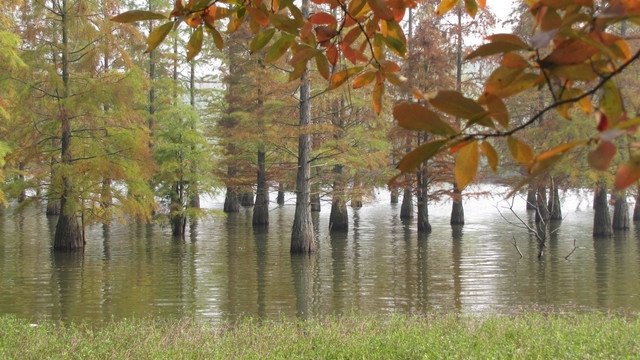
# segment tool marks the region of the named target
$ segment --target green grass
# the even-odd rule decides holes
[[[51,321],[43,321],[34,326],[28,321],[11,316],[0,317],[0,359],[37,359],[54,358],[75,359],[106,358],[129,359],[228,359],[232,358],[253,359],[275,358],[332,359],[395,359],[518,358],[561,358],[565,359],[640,358],[640,318],[592,313],[562,315],[529,313],[510,316],[491,315],[479,317],[448,315],[407,316],[403,315],[353,316],[306,320],[288,320],[262,321],[249,318],[234,324],[214,324],[190,320],[134,319],[114,321],[98,326],[86,324],[67,324]]]

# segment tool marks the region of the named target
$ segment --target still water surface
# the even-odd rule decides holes
[[[388,194],[382,192],[375,201],[358,210],[349,209],[350,229],[347,234],[330,234],[328,230],[329,204],[323,202],[323,212],[314,214],[318,251],[310,256],[290,256],[289,246],[294,207],[292,197],[284,207],[271,206],[269,231],[251,229],[251,208],[226,217],[211,217],[191,228],[184,242],[171,238],[169,229],[161,226],[134,223],[90,226],[87,233],[88,245],[84,254],[55,254],[50,250],[55,222],[45,216],[42,208],[32,207],[18,213],[6,208],[0,218],[0,314],[11,314],[32,319],[86,320],[92,322],[135,316],[194,317],[215,320],[231,320],[247,315],[271,318],[321,316],[331,314],[458,312],[464,313],[511,312],[523,309],[544,309],[619,310],[636,313],[640,310],[640,225],[616,234],[612,239],[595,239],[591,236],[593,215],[590,194],[565,194],[564,219],[554,235],[542,260],[536,259],[536,243],[525,231],[507,223],[496,209],[501,197],[465,200],[466,226],[453,228],[449,224],[450,203],[430,204],[430,220],[434,231],[428,236],[417,235],[415,220],[404,222],[398,217],[400,205],[389,205]],[[514,209],[524,221],[531,221],[533,214],[524,210],[524,200],[517,200]],[[222,209],[219,198],[206,203],[211,208]],[[513,244],[514,237],[524,256],[521,260]],[[567,260],[563,259],[574,247],[574,239],[578,248]]]

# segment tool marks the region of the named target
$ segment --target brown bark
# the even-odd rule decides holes
[[[607,190],[606,185],[599,185],[596,189],[594,196],[594,214],[593,237],[611,237],[613,233],[611,220],[608,207],[607,198]]]
[[[536,208],[536,190],[533,188],[529,188],[527,192],[527,197],[526,202],[527,200],[526,209],[529,210],[535,210]]]
[[[614,211],[613,215],[612,226],[613,230],[626,230],[630,228],[629,214],[627,198],[625,191],[620,191],[615,194]]]
[[[535,223],[546,223],[550,218],[550,214],[549,210],[547,206],[547,201],[546,188],[543,186],[539,186],[536,192],[536,210]]]
[[[640,221],[640,195],[639,193],[636,197],[636,200],[634,208],[633,217],[633,221],[635,222]]]
[[[277,200],[277,204],[282,206],[285,202],[285,198],[284,185],[281,183],[279,183],[278,187]]]
[[[258,150],[258,162],[257,183],[256,200],[253,212],[252,224],[255,226],[267,226],[269,223],[269,198],[266,175],[266,154],[264,150]]]
[[[242,191],[241,196],[241,205],[244,207],[250,207],[254,205],[254,197],[253,193],[250,189],[249,191]]]
[[[74,192],[72,179],[69,175],[63,172],[61,177],[63,190],[60,202],[61,213],[58,219],[54,240],[54,250],[61,251],[68,251],[82,249],[84,248],[84,241],[83,232],[76,215],[76,204],[79,202]],[[62,78],[63,82],[62,97],[59,114],[61,123],[61,161],[66,166],[72,166],[71,138],[72,136],[71,129],[71,122],[63,101],[69,97],[69,85],[70,75],[69,68],[68,27],[69,25],[67,0],[62,0],[62,10],[60,14],[60,21],[62,28]]]
[[[402,219],[409,219],[413,218],[413,198],[411,189],[407,188],[404,190],[402,204],[401,203],[400,218]]]
[[[548,208],[550,213],[550,219],[556,221],[562,220],[562,215],[561,206],[558,188],[552,180],[551,188],[549,194]]]
[[[454,183],[453,196],[453,201],[450,221],[450,225],[464,225],[465,222],[464,217],[464,210],[462,201],[461,192],[458,188],[457,183]]]
[[[331,231],[348,231],[348,215],[345,198],[344,181],[342,178],[343,166],[339,165],[336,165],[333,170],[336,179],[333,185],[333,195],[329,223],[329,227]]]
[[[311,124],[310,113],[310,83],[308,71],[301,76],[300,86],[299,123],[301,130],[299,137],[298,156],[298,164],[296,180],[296,205],[293,225],[292,229],[290,253],[307,253],[315,251],[315,238],[311,216],[310,195],[310,182],[311,172],[310,163],[311,143],[310,134],[307,133],[306,128]],[[304,18],[308,18],[309,10],[309,0],[302,0],[302,10]]]

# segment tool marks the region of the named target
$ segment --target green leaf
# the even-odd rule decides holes
[[[145,20],[168,19],[165,15],[153,12],[141,10],[131,10],[115,16],[115,17],[111,18],[111,21],[122,23],[128,23]]]
[[[218,50],[223,50],[224,46],[224,42],[221,35],[215,27],[211,26],[207,23],[205,23],[206,30],[213,39],[215,45]]]
[[[260,50],[265,47],[272,38],[275,33],[276,29],[274,28],[269,28],[262,32],[252,39],[250,46],[250,53],[254,53]]]
[[[621,95],[617,86],[615,82],[611,80],[607,80],[603,86],[603,94],[602,99],[600,103],[600,108],[607,116],[609,120],[612,124],[616,124],[622,115],[623,111],[623,105]]]
[[[187,56],[186,58],[187,62],[190,61],[201,52],[203,40],[203,29],[201,25],[200,27],[193,32],[187,45]]]
[[[287,34],[283,34],[278,40],[273,43],[266,53],[264,63],[265,65],[270,64],[276,61],[286,53],[289,48],[290,48],[294,41],[293,36]]]
[[[421,164],[436,155],[447,142],[449,140],[443,139],[435,140],[423,144],[417,148],[413,150],[404,156],[398,163],[396,168],[400,170],[403,173],[407,173],[418,167]]]
[[[278,29],[285,32],[289,33],[293,35],[298,35],[298,23],[294,20],[289,18],[285,15],[281,14],[272,14],[269,19],[272,25]]]
[[[475,18],[475,16],[477,13],[478,7],[478,3],[474,0],[465,0],[465,7],[468,14],[473,18]]]
[[[518,45],[512,43],[506,42],[492,42],[480,46],[466,57],[465,59],[468,60],[478,57],[485,57],[493,55],[506,53],[514,51],[526,49]]]
[[[464,189],[467,185],[476,175],[479,161],[478,141],[472,141],[462,148],[457,154],[455,166],[455,176],[457,185],[460,190]]]
[[[316,66],[318,71],[324,79],[329,79],[331,75],[331,68],[327,58],[323,53],[322,53],[315,55]]]
[[[174,25],[174,21],[169,22],[164,24],[156,28],[151,32],[146,40],[146,43],[148,46],[145,52],[146,54],[154,50],[166,37],[172,29]]]
[[[443,120],[434,112],[417,103],[404,102],[395,106],[393,110],[393,115],[399,126],[410,130],[423,131],[427,131],[434,134],[448,136],[452,136],[457,134],[456,130],[451,127],[448,123]]]
[[[487,114],[484,108],[479,104],[473,100],[465,97],[459,92],[450,90],[442,90],[437,93],[435,97],[429,100],[429,103],[437,109],[447,114],[457,117],[468,119],[474,119]]]

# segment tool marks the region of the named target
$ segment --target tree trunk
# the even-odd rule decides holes
[[[401,205],[400,218],[403,219],[408,219],[413,218],[413,207],[412,192],[410,188],[406,188],[405,190],[404,188],[403,200]]]
[[[630,228],[628,205],[626,193],[625,191],[618,191],[615,197],[613,218],[612,225],[613,230],[626,230]]]
[[[390,194],[390,203],[393,204],[397,204],[399,201],[399,193],[398,189],[394,187],[394,188],[391,189]]]
[[[266,154],[264,150],[258,150],[258,167],[257,180],[256,201],[253,211],[252,225],[256,226],[267,226],[269,223],[269,198],[266,175]]]
[[[537,203],[536,196],[536,190],[533,188],[529,188],[527,192],[527,197],[526,202],[527,200],[526,209],[529,210],[535,210],[536,208],[536,201]]]
[[[427,167],[427,162],[424,162],[419,169],[417,175],[417,179],[418,191],[417,195],[418,205],[418,212],[417,227],[418,233],[430,233],[432,230],[428,217],[428,187],[429,181]],[[425,132],[423,140],[427,142],[427,135]]]
[[[250,207],[254,205],[254,196],[252,191],[251,190],[249,191],[243,191],[241,195],[241,205],[244,207]]]
[[[535,223],[547,223],[550,218],[550,214],[549,210],[547,206],[547,200],[546,189],[543,185],[537,188],[536,197],[536,210]]]
[[[277,204],[281,206],[285,204],[285,198],[284,185],[281,183],[279,183],[278,187],[277,200]]]
[[[314,184],[312,193],[310,194],[311,210],[313,212],[319,212],[321,211],[321,207],[319,190],[319,186],[316,184]]]
[[[458,188],[457,183],[454,182],[452,211],[451,212],[450,225],[464,225],[465,222],[464,217],[464,210],[462,201],[461,192]]]
[[[636,197],[636,200],[634,208],[633,217],[633,221],[635,222],[640,221],[640,195],[639,193]]]
[[[237,188],[233,187],[227,187],[226,191],[225,200],[223,211],[226,213],[234,213],[239,212],[240,208],[240,201],[238,191],[237,193]]]
[[[311,174],[310,161],[311,146],[310,139],[307,128],[310,124],[310,84],[308,70],[301,77],[300,89],[299,120],[300,129],[298,153],[298,163],[296,181],[296,206],[292,231],[290,253],[306,253],[315,251],[315,238],[311,216],[310,195],[310,178]],[[303,17],[308,18],[309,10],[309,0],[302,0],[302,9]]]
[[[558,187],[552,181],[552,183],[549,195],[548,207],[550,214],[550,219],[556,221],[562,220],[562,215],[561,206]]]
[[[348,231],[348,215],[345,198],[344,183],[344,179],[342,178],[343,170],[343,165],[335,165],[333,171],[335,175],[335,180],[333,185],[332,202],[329,223],[330,231]]]
[[[611,237],[613,233],[611,220],[608,207],[607,198],[607,190],[606,185],[599,185],[596,189],[594,196],[594,214],[593,237]]]
[[[79,202],[73,190],[73,182],[69,175],[63,171],[61,177],[63,190],[60,202],[61,213],[58,219],[54,240],[54,250],[63,251],[75,250],[84,248],[84,243],[83,230],[79,224],[76,214],[77,206]],[[59,112],[61,124],[61,161],[64,166],[72,166],[71,139],[71,122],[64,104],[69,95],[69,64],[68,33],[69,19],[67,19],[68,13],[67,0],[62,0],[62,10],[60,14],[62,30],[62,77],[63,83],[61,108]]]

